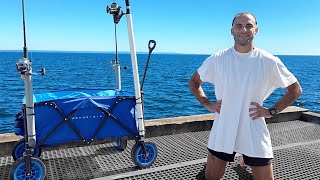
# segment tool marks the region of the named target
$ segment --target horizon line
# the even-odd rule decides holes
[[[86,51],[68,50],[28,50],[28,52],[47,52],[66,53],[64,52],[79,53],[115,53],[115,51]],[[154,52],[151,54],[175,54],[180,55],[178,54],[185,55],[212,55],[208,53],[190,53],[172,52]],[[312,54],[275,54],[275,56],[280,55],[301,56],[320,56],[320,55]],[[0,52],[23,52],[23,50],[0,50]],[[130,54],[130,51],[118,51],[118,53],[129,54]],[[138,54],[147,54],[150,52],[135,52]]]
[[[80,53],[115,53],[115,51],[88,51],[78,50],[80,51],[74,50],[28,50],[28,54],[30,52],[54,52],[58,53],[63,52],[61,53],[65,52]],[[152,52],[152,54],[191,54],[204,55],[208,55],[210,54],[198,53],[189,53],[171,52]],[[23,52],[23,50],[0,50],[0,52]],[[118,53],[130,54],[132,52],[128,51],[118,51]],[[135,53],[140,54],[148,54],[149,52],[138,51]]]

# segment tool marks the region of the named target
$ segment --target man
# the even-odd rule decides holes
[[[245,164],[251,166],[254,179],[259,180],[274,179],[271,161],[273,157],[270,135],[265,122],[265,118],[270,118],[286,108],[296,100],[301,94],[302,90],[296,78],[283,64],[280,59],[253,45],[253,40],[258,31],[257,22],[254,15],[245,12],[237,14],[232,21],[231,33],[234,38],[234,47],[223,50],[207,58],[199,69],[192,76],[189,83],[189,87],[196,98],[208,111],[215,112],[214,124],[211,131],[208,142],[208,156],[205,175],[208,180],[220,179],[224,175],[227,162],[232,162],[236,153],[242,154],[244,159]],[[286,93],[279,101],[269,108],[263,107],[263,101],[278,87],[286,88]],[[214,88],[217,101],[212,103],[206,96],[201,86],[202,82],[208,82],[214,84]]]

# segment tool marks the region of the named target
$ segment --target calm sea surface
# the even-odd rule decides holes
[[[190,77],[208,55],[155,54],[152,54],[144,87],[144,110],[146,120],[150,119],[201,114],[208,113],[197,101],[192,95],[188,88],[188,82]],[[107,88],[111,89],[115,88],[115,78],[110,61],[114,59],[114,54],[94,53],[68,53],[46,52],[34,52],[29,57],[33,59],[33,71],[39,70],[43,67],[47,69],[47,74],[43,76],[38,75],[33,77],[34,93],[40,93],[55,90],[60,90],[84,88]],[[21,107],[21,101],[24,95],[24,85],[16,69],[15,64],[18,58],[22,56],[22,52],[0,52],[0,61],[2,65],[0,69],[1,78],[0,81],[1,86],[0,93],[0,133],[4,133],[13,132],[14,122],[14,115],[20,111]],[[303,94],[293,105],[308,109],[315,112],[320,112],[320,56],[278,56],[288,68],[292,72],[296,75],[303,89]],[[130,54],[120,54],[119,58],[121,66],[128,66],[127,70],[122,70],[122,88],[130,91],[134,91]],[[269,107],[286,92],[281,89],[277,89],[265,102],[264,106]],[[138,54],[139,72],[141,81],[148,54]],[[213,87],[209,84],[205,84],[204,88],[210,98],[214,99]]]

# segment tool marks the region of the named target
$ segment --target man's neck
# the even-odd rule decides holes
[[[247,53],[253,50],[254,48],[253,44],[248,44],[244,46],[237,44],[235,44],[234,47],[235,50],[240,53]]]

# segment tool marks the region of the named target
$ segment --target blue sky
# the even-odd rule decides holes
[[[233,39],[230,33],[231,21],[236,13],[247,11],[256,15],[258,22],[259,32],[255,40],[256,46],[278,55],[320,55],[320,10],[320,0],[266,0],[262,1],[244,0],[199,0],[195,1],[187,0],[131,0],[132,17],[137,51],[142,52],[148,52],[147,44],[150,39],[156,40],[157,44],[155,52],[166,52],[208,54],[233,46]],[[114,1],[108,0],[25,0],[27,36],[27,45],[29,50],[52,50],[75,51],[114,51],[114,27],[112,16],[105,11],[105,7]],[[23,45],[21,0],[0,0],[0,50],[21,50]],[[118,25],[118,51],[129,51],[128,38],[125,15]],[[118,0],[117,3],[125,9],[124,0]]]

